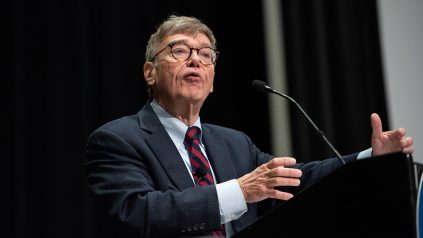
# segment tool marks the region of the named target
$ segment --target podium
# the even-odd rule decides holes
[[[412,238],[417,237],[416,218],[417,184],[413,161],[411,155],[402,153],[393,153],[385,155],[355,161],[343,166],[314,184],[296,194],[292,199],[278,206],[259,218],[245,229],[234,235],[233,238],[248,237],[382,237],[403,237]]]

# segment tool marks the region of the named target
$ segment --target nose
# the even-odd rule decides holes
[[[192,49],[191,55],[190,56],[188,60],[187,61],[187,65],[191,67],[197,67],[199,66],[201,62],[200,63],[200,58],[198,54],[198,50],[196,49]]]

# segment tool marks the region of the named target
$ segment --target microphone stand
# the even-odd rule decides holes
[[[281,93],[273,89],[267,85],[263,83],[262,85],[267,91],[278,95],[285,98],[294,103],[297,107],[302,113],[317,132],[329,146],[340,162],[344,165],[347,163],[345,161],[340,154],[326,137],[322,130],[321,131],[318,127],[311,119],[308,115],[303,109],[294,99],[287,95]]]

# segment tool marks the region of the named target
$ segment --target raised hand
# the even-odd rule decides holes
[[[301,170],[292,168],[285,167],[295,165],[296,161],[294,158],[286,157],[278,157],[258,167],[253,171],[245,175],[237,180],[242,190],[245,199],[247,203],[257,202],[269,198],[273,198],[283,200],[288,200],[294,196],[290,193],[280,191],[274,188],[280,186],[297,186],[301,183],[299,178],[302,174]]]
[[[412,148],[413,141],[411,137],[406,137],[406,130],[403,128],[399,128],[389,131],[382,131],[382,123],[380,118],[378,114],[374,113],[371,116],[372,133],[371,144],[373,151],[373,155],[378,155],[396,152],[401,151],[408,153],[413,153],[413,146]]]

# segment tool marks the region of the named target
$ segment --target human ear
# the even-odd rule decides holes
[[[144,78],[147,85],[152,86],[155,82],[155,77],[154,77],[156,72],[155,68],[152,62],[146,62],[144,65],[143,69],[144,73]]]

